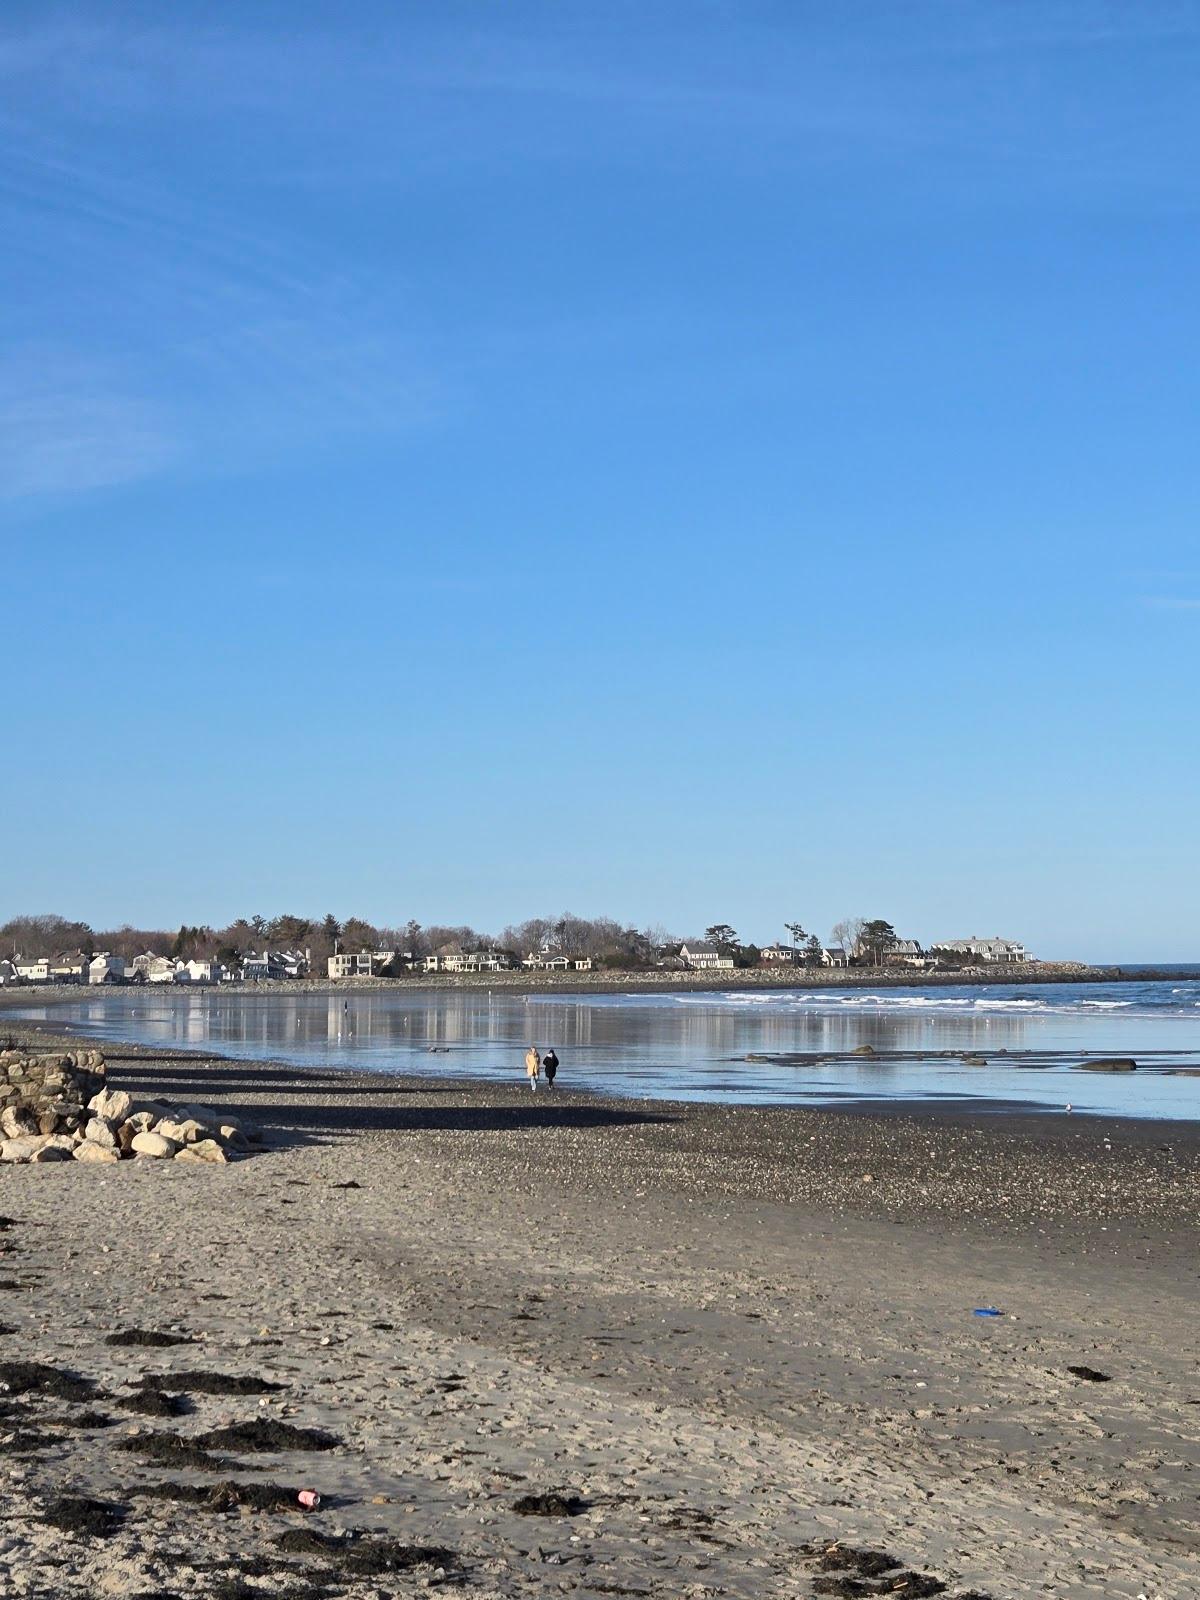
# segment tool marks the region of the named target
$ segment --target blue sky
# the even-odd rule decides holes
[[[54,909],[101,925],[296,910],[497,925],[564,906],[692,932],[717,919],[764,940],[794,916],[823,934],[838,916],[881,914],[920,938],[1001,931],[1045,955],[1183,960],[1196,956],[1194,827],[1200,778],[1194,711],[1200,596],[1197,310],[1200,15],[1193,5],[871,3],[306,4],[10,4],[0,23],[0,574],[8,685],[0,721],[11,781],[0,843],[0,915]]]

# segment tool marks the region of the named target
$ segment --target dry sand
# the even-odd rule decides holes
[[[90,1401],[24,1398],[0,1424],[0,1594],[76,1597],[390,1596],[447,1584],[472,1595],[808,1596],[936,1592],[904,1573],[936,1578],[947,1595],[1181,1597],[1200,1594],[1199,1395],[1195,1331],[1200,1140],[1192,1129],[1068,1118],[1000,1118],[685,1106],[526,1090],[515,1058],[513,1088],[425,1084],[126,1050],[109,1060],[112,1082],[148,1093],[238,1107],[269,1129],[267,1152],[219,1169],[161,1163],[0,1169],[0,1325],[0,1361],[36,1360],[95,1380]],[[191,1436],[258,1417],[331,1432],[334,1449],[250,1455],[234,1445],[217,1471],[150,1464],[121,1446],[159,1432]],[[257,1377],[284,1386],[261,1395],[193,1395],[188,1413],[156,1420],[118,1407],[141,1377],[202,1371]],[[320,1491],[318,1512],[211,1511],[145,1494],[154,1485],[228,1482]],[[43,1520],[60,1495],[86,1496],[116,1508],[113,1530],[76,1536]],[[870,1579],[812,1555],[834,1543],[884,1551],[901,1565]],[[409,1571],[355,1572],[344,1559],[372,1562],[378,1536],[436,1552]],[[167,1348],[113,1348],[105,1338],[121,1329],[174,1330],[196,1341]],[[521,1515],[521,1497],[554,1492],[577,1502],[559,1516]],[[281,1551],[277,1538],[292,1529],[345,1541],[324,1551]],[[79,1429],[80,1412],[100,1413],[111,1426]],[[1108,1383],[1071,1375],[1072,1365],[1106,1374]]]

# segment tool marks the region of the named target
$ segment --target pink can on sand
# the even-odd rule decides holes
[[[321,1498],[318,1492],[306,1488],[298,1493],[298,1503],[307,1509],[315,1509],[319,1507]]]

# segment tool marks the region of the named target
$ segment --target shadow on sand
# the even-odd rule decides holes
[[[109,1083],[137,1095],[178,1104],[209,1103],[262,1127],[276,1145],[360,1131],[462,1131],[498,1132],[534,1128],[542,1130],[600,1128],[676,1121],[669,1112],[651,1113],[632,1105],[627,1108],[572,1101],[563,1089],[532,1094],[519,1082],[511,1085],[457,1080],[442,1083],[365,1085],[351,1081],[342,1073],[235,1062],[198,1068],[186,1060],[162,1062],[127,1056],[107,1055]],[[290,1101],[246,1101],[241,1096],[270,1094],[316,1096],[318,1105]],[[456,1104],[427,1103],[438,1096],[454,1097]],[[478,1104],[463,1104],[463,1098],[478,1095]],[[403,1104],[417,1096],[423,1104]],[[368,1098],[386,1103],[366,1104]]]

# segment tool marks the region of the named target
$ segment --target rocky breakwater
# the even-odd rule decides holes
[[[259,1130],[241,1120],[201,1105],[171,1106],[159,1101],[139,1100],[126,1091],[106,1087],[103,1058],[97,1051],[62,1055],[28,1056],[12,1050],[0,1053],[0,1162],[37,1164],[68,1160],[107,1165],[127,1159],[166,1159],[201,1164],[224,1163],[263,1142]]]

